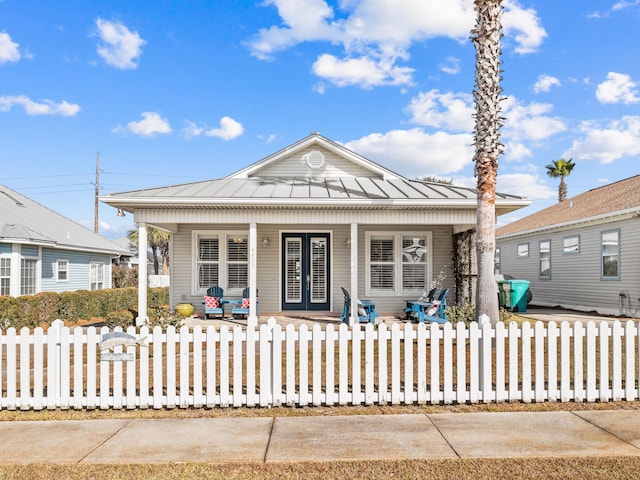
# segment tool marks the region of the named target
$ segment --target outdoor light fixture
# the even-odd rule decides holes
[[[345,242],[346,247],[350,247],[351,245],[351,238],[349,237],[348,236]]]
[[[265,247],[265,248],[269,245],[269,241],[267,237],[263,237],[265,238],[262,240],[263,247]]]
[[[122,217],[126,216],[125,215],[124,211],[120,208],[118,208],[117,211],[117,216]]]

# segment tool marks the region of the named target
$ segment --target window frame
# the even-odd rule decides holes
[[[191,295],[205,295],[207,288],[215,285],[200,286],[199,281],[199,266],[204,263],[212,265],[217,265],[218,281],[217,285],[223,289],[226,295],[241,295],[244,288],[249,286],[250,251],[249,232],[245,230],[233,231],[207,230],[194,230],[192,233],[192,262]],[[207,261],[203,261],[199,260],[199,247],[201,239],[218,239],[218,255],[217,260]],[[229,266],[246,264],[247,280],[247,284],[241,287],[229,287]],[[246,253],[246,261],[236,260],[229,260],[229,254],[228,241],[234,238],[243,238],[247,244]]]
[[[69,260],[65,259],[56,259],[56,282],[61,283],[68,283],[69,281]],[[66,278],[60,279],[60,273],[63,272],[66,274]],[[65,267],[62,271],[60,267],[62,263],[66,266]]]
[[[403,231],[399,232],[377,231],[365,231],[365,238],[364,259],[365,267],[365,295],[400,296],[413,296],[422,294],[426,288],[428,291],[433,279],[433,235],[431,231]],[[402,240],[406,237],[424,238],[426,250],[424,262],[425,266],[425,288],[404,289],[404,265],[410,264],[404,259]],[[379,263],[382,265],[385,262],[371,262],[371,241],[375,238],[389,238],[393,239],[393,261],[389,263],[393,265],[393,289],[388,289],[372,288],[371,282],[372,264]]]
[[[551,246],[551,242],[550,238],[545,240],[540,240],[538,243],[539,248],[538,249],[538,278],[542,280],[551,280],[552,272],[551,265],[552,267],[551,256],[552,250]],[[542,275],[542,262],[543,261],[542,256],[543,251],[542,248],[543,244],[548,244],[548,275]]]
[[[621,278],[621,234],[620,229],[604,230],[600,232],[600,276],[601,281],[619,281]],[[616,233],[616,249],[615,256],[617,261],[616,276],[605,276],[605,269],[604,264],[605,252],[604,235]]]
[[[91,261],[89,264],[89,290],[93,291],[96,290],[103,290],[105,287],[105,263],[97,261]],[[94,269],[99,269],[95,276],[96,280],[94,283],[93,279],[94,275],[93,273]],[[98,273],[101,273],[101,279],[99,279]],[[95,284],[96,288],[93,288]]]
[[[529,258],[530,253],[529,242],[524,242],[526,243],[521,243],[517,244],[516,249],[516,258],[521,259]],[[526,252],[522,253],[521,252],[521,247],[526,247]]]
[[[12,271],[11,273],[12,258],[9,256],[0,256],[0,295],[11,295],[11,283]],[[6,274],[3,276],[3,270]],[[9,273],[6,273],[7,268]]]
[[[20,295],[33,295],[38,292],[38,265],[39,259],[31,257],[25,257],[21,257],[20,274]],[[29,267],[29,271],[33,273],[33,278],[25,276],[25,270],[28,263]]]
[[[576,255],[580,253],[580,244],[581,242],[580,235],[568,235],[570,236],[563,237],[562,240],[562,254],[565,255]],[[571,239],[576,239],[577,241],[577,249],[575,250],[567,250],[567,246],[566,246],[565,242]]]

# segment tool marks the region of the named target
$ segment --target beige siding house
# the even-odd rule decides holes
[[[341,286],[349,291],[354,302],[359,298],[373,299],[379,313],[401,313],[407,299],[416,299],[441,275],[447,288],[455,287],[452,266],[453,234],[474,228],[476,220],[476,193],[473,189],[407,179],[316,133],[307,137],[225,178],[186,184],[112,194],[101,198],[103,202],[133,214],[140,231],[140,241],[145,243],[147,225],[171,232],[171,300],[173,305],[187,301],[202,311],[201,300],[207,288],[214,285],[224,288],[224,298],[239,298],[245,286],[251,289],[251,320],[256,321],[255,301],[257,289],[260,315],[303,311],[342,312],[344,300]],[[529,204],[529,200],[509,195],[497,195],[497,214],[509,212]],[[146,314],[146,289],[140,289],[139,309],[142,322]]]
[[[501,274],[529,280],[533,305],[556,306],[611,315],[638,315],[640,296],[640,175],[583,193],[496,230],[496,268]]]

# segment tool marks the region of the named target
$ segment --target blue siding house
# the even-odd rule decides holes
[[[65,217],[30,199],[0,184],[0,295],[20,296],[42,292],[57,292],[111,288],[112,281],[111,270],[112,260],[127,253],[123,248]]]

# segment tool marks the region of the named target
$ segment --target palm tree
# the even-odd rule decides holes
[[[498,323],[499,313],[497,284],[494,275],[495,229],[495,190],[498,166],[498,157],[503,151],[503,146],[499,139],[499,130],[503,123],[500,104],[502,91],[501,84],[501,18],[503,9],[502,0],[474,0],[476,15],[476,26],[472,31],[471,39],[476,49],[475,62],[475,84],[473,92],[475,107],[475,128],[474,133],[475,153],[474,157],[477,180],[477,216],[476,249],[478,265],[476,295],[476,320],[488,318],[492,324]]]
[[[148,245],[151,250],[154,264],[154,272],[157,276],[159,273],[159,257],[162,257],[162,275],[169,275],[169,247],[170,235],[168,232],[151,227],[149,227],[147,235]],[[133,229],[128,232],[128,237],[130,241],[136,245],[138,245],[138,229]],[[139,261],[146,261],[146,255],[140,255],[139,251]]]
[[[575,166],[572,159],[566,160],[562,158],[561,159],[552,161],[552,163],[545,166],[547,170],[547,175],[552,178],[560,178],[560,182],[558,190],[558,201],[561,202],[567,198],[567,187],[564,180],[572,171]]]

